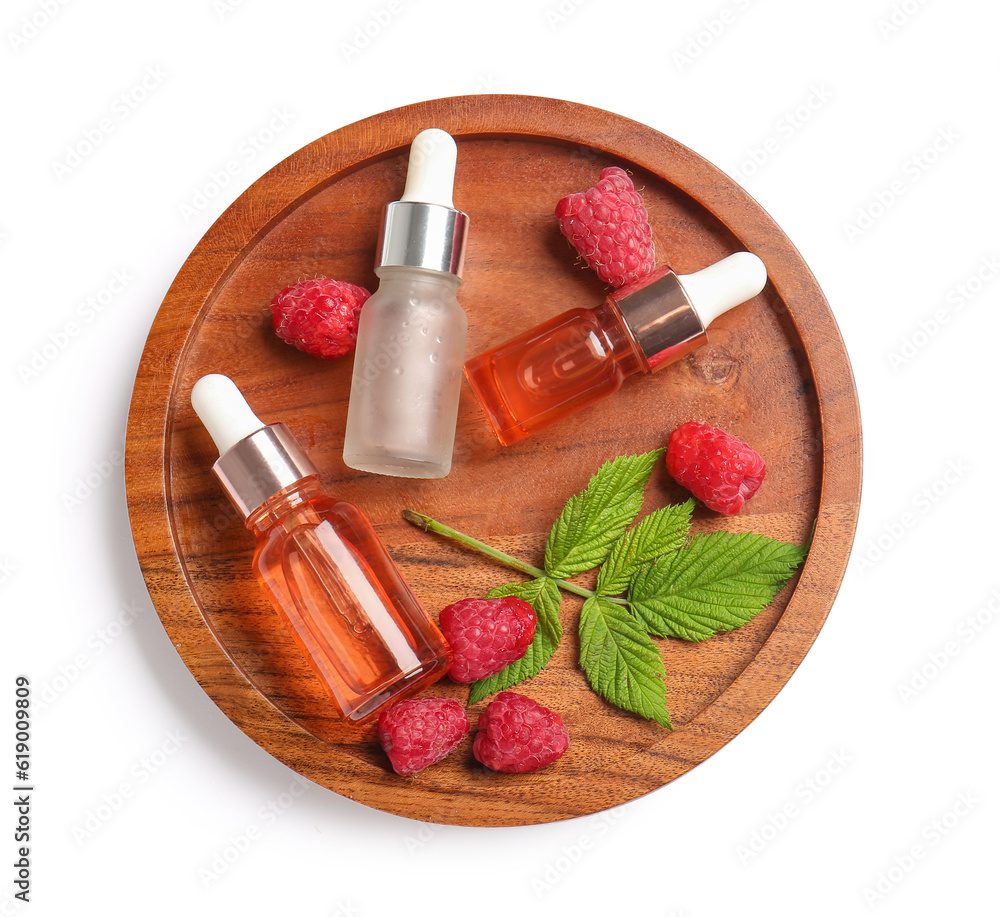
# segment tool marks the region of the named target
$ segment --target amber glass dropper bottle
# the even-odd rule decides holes
[[[191,403],[221,452],[212,470],[257,541],[252,565],[257,580],[343,719],[360,723],[373,719],[388,703],[415,693],[442,676],[451,665],[452,653],[444,637],[410,590],[365,516],[352,504],[333,500],[320,489],[319,474],[284,424],[265,425],[252,411],[235,384],[225,375],[211,374],[200,378],[191,391]]]
[[[707,342],[707,325],[726,310],[759,294],[768,279],[763,261],[748,252],[737,252],[691,275],[678,275],[665,268],[611,294],[596,307],[571,309],[465,363],[463,372],[500,443],[508,446],[615,393],[626,377],[639,372],[650,372],[676,361]]]

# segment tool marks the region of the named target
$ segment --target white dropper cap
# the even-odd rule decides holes
[[[218,447],[220,455],[212,470],[235,507],[247,518],[270,498],[304,478],[318,473],[287,427],[281,423],[265,425],[250,408],[241,392],[230,378],[221,374],[209,374],[199,379],[191,389],[192,406]]]
[[[413,140],[410,149],[405,186],[401,201],[429,203],[454,208],[453,192],[457,158],[457,145],[452,136],[445,131],[437,128],[431,128],[420,132]]]
[[[692,274],[678,275],[665,268],[619,291],[613,296],[619,311],[651,369],[668,365],[708,342],[706,328],[717,317],[734,306],[756,296],[768,281],[765,266],[757,256],[747,252],[738,252]]]
[[[689,275],[678,275],[678,279],[701,320],[706,327],[716,318],[731,308],[752,298],[761,292],[767,281],[766,267],[759,257],[749,252],[737,252],[703,269]]]
[[[236,384],[227,376],[220,374],[208,374],[199,379],[192,388],[191,395],[192,406],[214,441],[221,455],[239,442],[266,426],[252,411]]]
[[[375,269],[383,267],[407,267],[453,274],[461,279],[469,220],[467,214],[454,207],[453,194],[457,160],[457,145],[452,136],[438,127],[420,131],[411,143],[404,191],[401,199],[386,206]]]

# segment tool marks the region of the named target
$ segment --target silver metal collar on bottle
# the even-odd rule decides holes
[[[611,295],[633,334],[652,370],[677,360],[706,343],[708,339],[705,326],[686,293],[677,275],[671,271],[663,269]]]
[[[465,212],[439,204],[409,201],[396,201],[387,205],[384,214],[376,266],[399,266],[424,269],[453,274],[461,278],[462,274],[469,219]]]
[[[303,451],[286,425],[279,423],[266,426],[241,440],[220,456],[213,466],[213,471],[234,506],[247,518],[267,500],[285,488],[308,476],[319,473]]]

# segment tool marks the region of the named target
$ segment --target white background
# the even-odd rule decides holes
[[[0,785],[13,780],[14,676],[25,673],[34,685],[32,903],[13,901],[15,807],[0,805],[0,914],[336,915],[609,913],[696,917],[748,914],[996,914],[997,813],[996,659],[1000,638],[995,495],[998,298],[998,7],[984,0],[847,0],[831,5],[782,0],[704,0],[656,5],[632,0],[309,2],[302,0],[183,0],[155,5],[113,0],[9,0],[0,16],[1,115],[0,226],[4,429],[0,671]],[[368,809],[303,781],[237,731],[199,688],[162,631],[136,563],[125,506],[121,453],[132,382],[147,331],[174,275],[215,217],[269,167],[321,135],[358,119],[419,100],[487,91],[561,97],[618,112],[673,136],[738,179],[788,233],[825,289],[852,358],[865,424],[865,498],[852,562],[825,629],[790,683],[746,731],[693,772],[639,801],[602,815],[522,829],[437,828]],[[212,173],[232,158],[241,165],[226,188],[213,187]]]

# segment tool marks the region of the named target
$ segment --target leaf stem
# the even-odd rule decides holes
[[[456,530],[426,515],[405,508],[401,513],[405,520],[427,532],[443,536],[475,550],[517,571],[533,577],[549,579],[563,590],[584,598],[591,598],[598,596],[596,592],[563,580],[551,576],[544,570],[534,566]],[[624,599],[604,596],[606,600],[615,604],[628,605]]]

